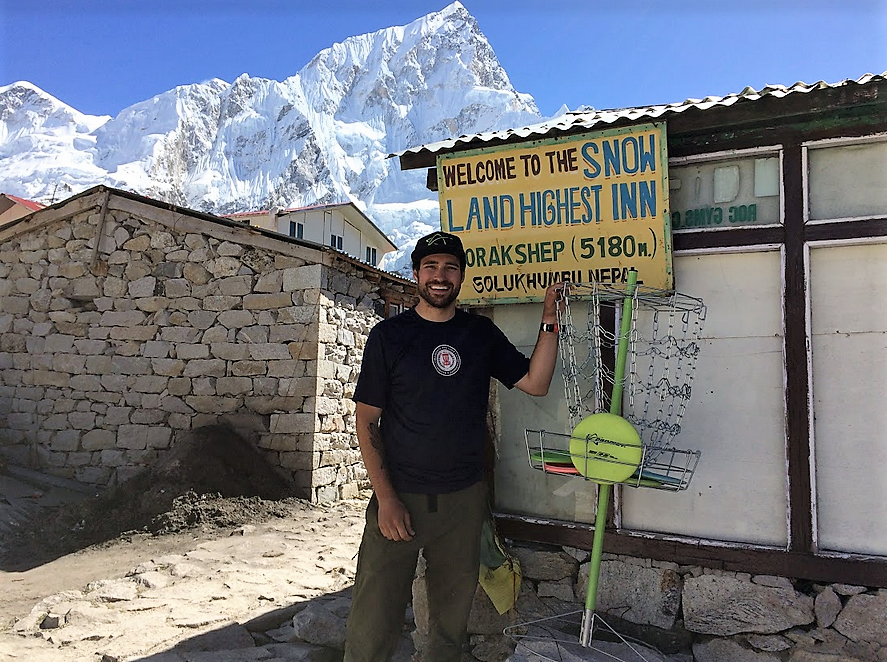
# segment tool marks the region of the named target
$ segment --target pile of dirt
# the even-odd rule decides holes
[[[146,533],[156,535],[179,533],[192,529],[223,529],[285,516],[295,508],[305,508],[308,502],[291,496],[292,488],[253,446],[231,429],[216,426],[199,429],[184,435],[148,470],[92,498],[61,507],[20,528],[6,547],[2,565],[7,569],[24,565],[31,567],[90,546],[110,542],[123,536]]]

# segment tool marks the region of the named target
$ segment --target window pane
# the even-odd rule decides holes
[[[887,141],[871,143],[808,149],[809,183],[809,219],[814,220],[887,216]]]
[[[675,447],[703,452],[695,476],[686,491],[676,493],[644,489],[622,489],[622,521],[624,527],[715,539],[782,545],[787,543],[787,515],[780,253],[772,252],[675,257],[676,286],[680,292],[703,298],[709,310],[690,400]],[[543,398],[531,398],[515,389],[498,388],[500,439],[496,468],[496,508],[501,511],[570,521],[593,522],[597,485],[579,478],[551,475],[531,468],[527,456],[525,429],[570,432],[560,360],[549,394]],[[531,354],[536,338],[541,307],[537,304],[494,306],[494,320],[526,355]],[[539,446],[538,435],[531,445]]]
[[[672,230],[685,230],[732,228],[747,225],[775,224],[780,222],[779,175],[779,157],[768,156],[669,166],[669,189]]]
[[[702,451],[696,472],[687,491],[672,493],[646,489],[624,489],[623,526],[630,529],[673,533],[704,538],[784,546],[787,542],[786,448],[784,399],[781,264],[779,251],[768,252],[675,257],[676,290],[702,298],[708,308],[703,333],[703,343],[681,432],[675,439],[675,447]]]
[[[887,409],[883,400],[887,389],[887,307],[880,304],[882,292],[887,288],[887,244],[820,248],[811,249],[811,285],[812,369],[817,522],[819,547],[826,550],[887,555],[887,529],[882,525],[887,519],[887,486],[883,471],[887,463]]]

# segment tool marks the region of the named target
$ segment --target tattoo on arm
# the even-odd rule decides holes
[[[378,453],[380,458],[380,468],[387,473],[387,468],[385,462],[385,453],[384,444],[379,426],[375,421],[368,424],[368,429],[371,443]]]

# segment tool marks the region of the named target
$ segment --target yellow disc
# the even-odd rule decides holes
[[[642,458],[642,448],[639,434],[629,422],[620,416],[604,412],[590,415],[578,423],[572,433],[570,441],[570,452],[574,466],[583,476],[595,481],[605,483],[613,483],[625,481],[635,472]]]

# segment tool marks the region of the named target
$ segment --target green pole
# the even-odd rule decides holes
[[[610,483],[599,484],[597,507],[586,597],[582,628],[580,635],[580,644],[585,647],[590,646],[592,635],[592,624],[596,603],[605,528],[611,488]],[[633,298],[637,285],[637,270],[631,269],[628,274],[628,282],[623,302],[620,329],[618,340],[614,379],[610,409],[611,414],[621,415],[621,408],[625,368],[627,357],[633,307]]]

